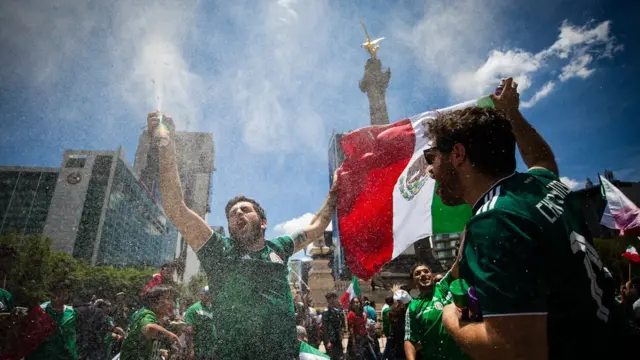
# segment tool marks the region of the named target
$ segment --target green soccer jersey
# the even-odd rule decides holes
[[[150,339],[145,337],[142,332],[143,328],[147,325],[152,324],[159,324],[155,313],[150,310],[143,307],[132,315],[131,321],[127,331],[127,335],[121,346],[120,360],[156,360],[160,358],[160,341],[156,339]]]
[[[12,294],[8,291],[4,289],[0,288],[0,313],[5,312],[12,312],[15,306]]]
[[[405,339],[415,343],[420,342],[422,345],[422,359],[469,359],[450,336],[442,324],[442,311],[445,306],[452,302],[452,296],[449,290],[449,283],[454,280],[450,272],[448,272],[443,279],[438,282],[434,287],[433,292],[426,294],[422,294],[410,303],[405,316]]]
[[[381,310],[382,323],[382,329],[385,336],[388,337],[389,335],[389,313],[390,307],[386,307]]]
[[[197,255],[207,276],[211,294],[213,298],[212,307],[214,315],[213,320],[216,331],[216,352],[220,358],[273,359],[292,359],[298,357],[298,347],[295,318],[292,296],[289,285],[287,262],[294,249],[293,240],[287,235],[266,242],[266,247],[256,252],[247,252],[234,245],[233,240],[214,232],[210,239],[198,250]]]
[[[58,329],[52,336],[26,357],[27,360],[61,360],[78,359],[76,340],[76,311],[70,306],[64,306],[64,310],[61,312],[56,311],[50,306],[50,302],[44,302],[41,306],[45,313],[49,316],[56,322]]]
[[[194,350],[196,359],[208,357],[214,357],[215,353],[214,342],[215,329],[213,321],[214,316],[213,311],[210,307],[201,305],[201,302],[197,302],[188,308],[185,313],[185,323],[194,326],[195,335],[193,340],[194,344]]]
[[[596,357],[607,344],[606,330],[613,298],[603,286],[605,281],[603,266],[596,252],[578,200],[568,187],[562,183],[556,175],[547,170],[538,168],[525,173],[515,173],[497,182],[473,207],[473,216],[467,224],[460,263],[460,276],[476,289],[483,317],[518,315],[547,315],[549,355],[551,359]]]

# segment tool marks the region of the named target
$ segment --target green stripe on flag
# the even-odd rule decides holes
[[[467,204],[456,206],[448,206],[442,203],[441,199],[435,192],[438,186],[437,183],[434,189],[433,199],[431,206],[433,234],[440,234],[459,233],[463,231],[466,224],[472,216],[472,208]]]
[[[352,280],[352,285],[353,291],[356,297],[360,297],[361,295],[361,290],[360,290],[358,278],[354,276]]]

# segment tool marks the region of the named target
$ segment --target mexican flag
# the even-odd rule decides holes
[[[630,234],[628,235],[640,236],[640,208],[624,195],[624,193],[605,178],[600,176],[601,188],[604,196],[607,202],[604,212],[601,219],[601,224],[607,227],[614,229],[619,230],[621,235]]]
[[[634,246],[629,245],[625,252],[625,253],[622,254],[622,256],[632,262],[639,263],[640,263],[640,257],[637,251]]]
[[[358,278],[354,276],[351,283],[347,289],[346,290],[340,301],[343,307],[343,309],[348,309],[349,307],[350,302],[353,298],[361,296],[361,293],[359,285]]]
[[[299,360],[318,360],[329,359],[330,357],[319,350],[310,345],[305,342],[300,341],[300,351]]]
[[[340,241],[345,251],[346,260],[353,274],[364,279],[370,278],[386,263],[399,255],[416,241],[435,234],[457,233],[462,232],[466,223],[471,218],[471,208],[467,204],[454,207],[445,206],[435,192],[437,185],[428,173],[428,167],[422,152],[429,147],[425,124],[439,114],[474,106],[493,107],[492,101],[486,97],[443,109],[427,112],[389,125],[365,127],[344,135],[340,140],[345,156],[340,172],[341,180],[338,186],[338,200],[337,211]]]

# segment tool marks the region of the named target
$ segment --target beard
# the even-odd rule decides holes
[[[441,179],[439,179],[436,193],[439,195],[443,203],[448,206],[455,206],[465,204],[465,201],[463,197],[464,192],[459,177],[458,172],[450,163],[446,162],[442,164],[440,173],[442,174]]]
[[[230,229],[230,236],[238,245],[242,246],[246,246],[252,243],[258,239],[261,239],[263,235],[261,227],[259,222],[253,223],[248,222],[242,228],[232,231]]]

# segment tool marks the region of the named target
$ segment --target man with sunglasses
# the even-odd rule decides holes
[[[562,359],[606,356],[604,351],[610,346],[606,330],[612,322],[610,311],[613,304],[613,295],[603,291],[604,273],[579,204],[570,189],[559,180],[557,165],[551,148],[519,112],[519,97],[516,85],[510,77],[501,83],[500,95],[490,95],[497,110],[474,107],[443,114],[426,125],[432,147],[424,152],[432,174],[439,185],[437,191],[445,204],[452,205],[467,203],[473,207],[473,215],[467,225],[458,263],[452,271],[475,288],[483,316],[483,322],[469,323],[460,319],[460,312],[452,303],[443,310],[443,325],[466,353],[475,359]],[[529,170],[525,173],[516,172],[515,144]]]

